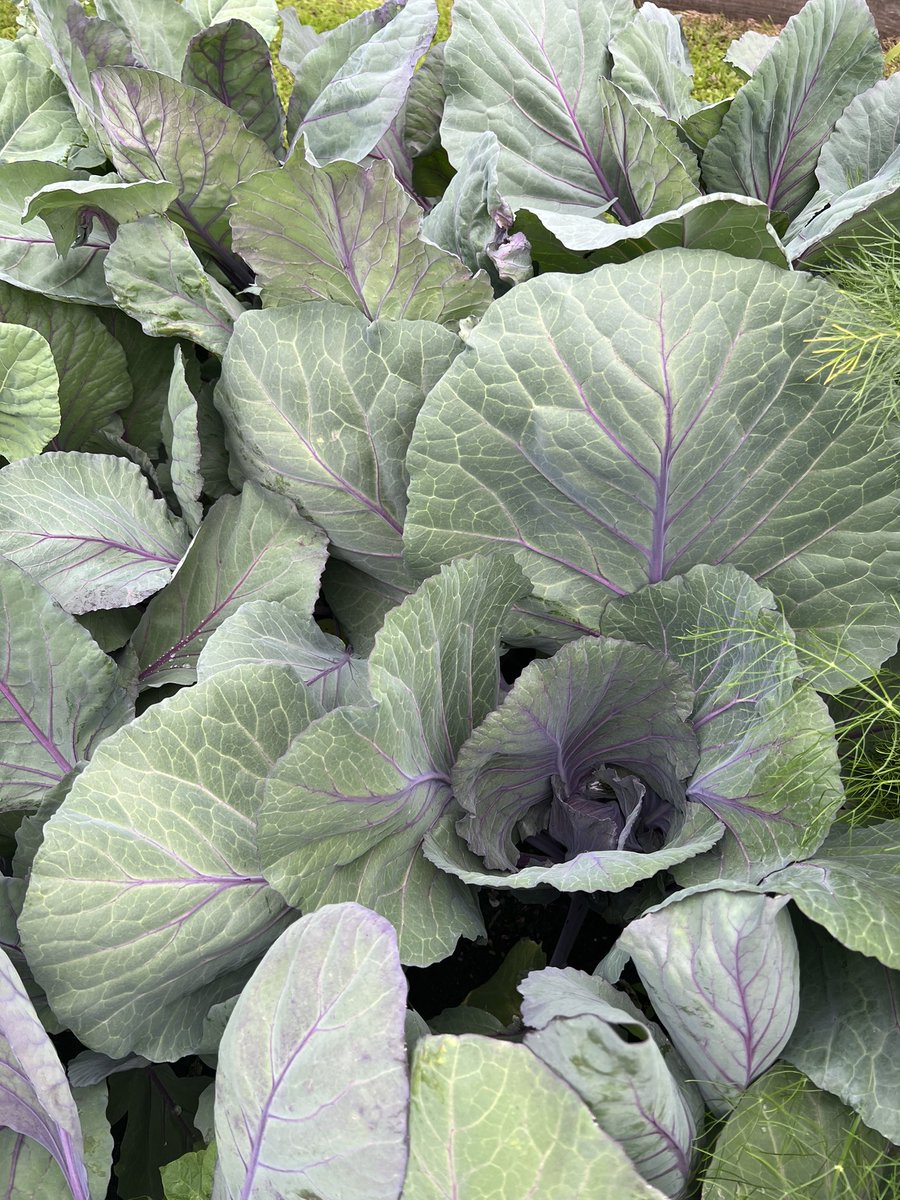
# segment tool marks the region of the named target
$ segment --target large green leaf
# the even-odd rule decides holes
[[[127,34],[134,53],[144,66],[175,78],[179,78],[188,42],[201,28],[199,21],[190,12],[188,7],[173,0],[95,0],[95,8],[98,16],[115,24]]]
[[[199,32],[191,41],[180,74],[182,82],[206,92],[237,112],[247,129],[261,139],[278,158],[283,157],[284,150],[285,113],[278,93],[268,43],[255,29],[242,20],[232,19]]]
[[[219,356],[223,355],[233,330],[234,323],[244,310],[243,305],[204,270],[182,229],[163,216],[149,216],[121,227],[107,256],[105,268],[107,282],[117,304],[140,323],[145,332],[154,336],[187,337]]]
[[[800,1072],[784,1063],[774,1066],[750,1086],[720,1132],[704,1172],[703,1200],[783,1200],[787,1197],[800,1197],[804,1200],[841,1200],[891,1194],[878,1190],[879,1183],[886,1185],[895,1169],[891,1164],[886,1142],[860,1124],[859,1118],[836,1098],[818,1088]]]
[[[900,1143],[900,1077],[895,1067],[900,1058],[900,1027],[896,1018],[900,1001],[900,974],[869,958],[844,948],[817,925],[803,920],[798,931],[801,975],[800,1013],[796,1029],[782,1055],[820,1087],[834,1094],[857,1111],[867,1125],[895,1143]]]
[[[82,450],[101,427],[107,424],[114,414],[126,408],[132,402],[132,390],[123,349],[118,340],[105,330],[97,316],[82,305],[61,302],[18,289],[0,281],[0,320],[27,326],[41,334],[49,343],[59,380],[59,427],[52,438],[54,449]]]
[[[381,20],[355,25],[352,43],[341,46],[341,36],[325,41],[314,68],[318,89],[292,136],[292,151],[302,135],[309,158],[321,166],[341,159],[357,163],[370,153],[388,130],[404,104],[417,62],[426,53],[437,26],[437,11],[434,0],[405,0],[403,4],[384,5],[377,13]],[[336,60],[331,49],[337,45],[350,53]],[[321,71],[326,64],[333,72]]]
[[[406,1171],[409,1087],[404,1034],[406,983],[398,955],[396,934],[388,921],[354,904],[342,904],[304,916],[272,946],[240,996],[221,1040],[216,1081],[215,1128],[221,1180],[226,1197],[280,1195],[288,1177],[295,1195],[339,1196],[344,1200],[398,1200]]]
[[[483,1200],[487,1197],[541,1196],[541,1200],[569,1200],[576,1195],[601,1200],[662,1200],[663,1193],[643,1181],[616,1141],[598,1127],[576,1093],[525,1046],[472,1035],[458,1036],[423,1037],[416,1045],[412,1066],[410,1122],[410,1164],[401,1200]]]
[[[454,322],[467,315],[481,315],[493,296],[486,278],[474,278],[457,258],[420,237],[421,209],[398,184],[388,161],[364,166],[341,162],[322,169],[310,165],[298,152],[282,169],[258,174],[236,188],[236,202],[230,213],[235,247],[255,270],[266,307],[323,298],[355,306],[369,318],[400,318]]]
[[[697,1128],[692,1107],[665,1061],[673,1049],[659,1030],[651,1026],[627,997],[599,979],[569,968],[563,971],[551,968],[528,975],[521,985],[523,1022],[532,1030],[525,1035],[525,1045],[571,1086],[587,1104],[601,1128],[622,1145],[642,1176],[670,1197],[680,1195],[688,1183]]]
[[[811,342],[827,320],[839,320],[844,306],[827,282],[723,254],[672,249],[579,276],[548,275],[520,285],[494,303],[422,407],[407,459],[411,479],[404,541],[412,567],[426,571],[451,558],[490,546],[514,548],[541,599],[557,614],[596,628],[606,601],[704,563],[731,563],[771,589],[802,647],[839,667],[815,670],[817,687],[847,687],[847,677],[875,668],[893,651],[900,619],[892,601],[900,560],[896,473],[882,450],[882,412],[850,413],[846,387],[823,385]]]
[[[657,1016],[690,1070],[714,1115],[727,1115],[749,1084],[779,1057],[798,1020],[800,974],[797,945],[783,897],[775,899],[751,892],[708,890],[682,897],[679,893],[627,927],[617,944],[630,955]]]
[[[113,162],[124,180],[161,179],[177,184],[179,191],[171,212],[201,247],[213,254],[239,285],[249,282],[245,269],[229,250],[230,234],[226,209],[234,197],[234,188],[241,179],[274,165],[272,153],[260,139],[246,130],[239,116],[213,97],[153,71],[125,68],[114,68],[94,74],[105,131],[110,141]],[[166,112],[166,120],[160,120],[158,113]]]
[[[720,250],[742,258],[760,259],[778,266],[786,266],[786,252],[769,221],[769,208],[764,202],[741,196],[714,194],[693,199],[673,211],[624,225],[593,218],[535,208],[533,212],[543,226],[562,244],[560,248],[550,245],[559,260],[559,268],[575,272],[599,266],[607,262],[624,262],[652,250],[681,246],[692,249]],[[536,236],[535,256],[550,268],[557,269]],[[576,253],[565,254],[565,248]]]
[[[202,681],[210,675],[243,663],[262,662],[290,669],[312,692],[324,710],[329,710],[345,705],[366,703],[369,699],[367,661],[354,655],[338,638],[324,632],[311,617],[299,612],[288,604],[269,601],[254,601],[244,604],[213,633],[203,650],[197,664],[198,679]]]
[[[94,140],[102,140],[96,93],[92,76],[99,69],[119,65],[133,65],[135,60],[131,44],[125,32],[110,22],[86,14],[82,5],[75,0],[29,0],[29,12],[36,24],[41,42],[49,54],[54,69],[65,86],[81,124]]]
[[[212,632],[245,601],[259,599],[290,601],[300,612],[311,613],[326,555],[324,535],[298,514],[293,503],[248,483],[239,497],[223,496],[210,510],[172,582],[151,601],[131,641],[137,661],[137,677],[142,687],[195,682],[197,658]]]
[[[512,6],[505,0],[457,0],[445,57],[447,98],[440,136],[453,164],[458,167],[472,139],[486,130],[494,131],[502,148],[497,171],[500,188],[514,208],[536,204],[555,209],[572,208],[593,215],[612,204],[617,214],[623,214],[611,174],[617,167],[609,153],[597,80],[610,74],[609,42],[635,18],[632,0],[610,0],[602,5],[593,0],[524,0]]]
[[[64,163],[71,152],[85,143],[85,136],[63,85],[56,74],[29,54],[21,43],[3,41],[0,45],[0,162],[20,162],[33,159],[49,162]]]
[[[427,322],[382,321],[371,324],[361,312],[345,305],[321,302],[247,313],[238,322],[223,361],[222,376],[216,391],[216,404],[225,421],[233,457],[246,476],[293,498],[328,534],[335,553],[387,582],[407,583],[410,578],[403,563],[401,536],[406,506],[406,450],[424,395],[463,345],[449,330]]]
[[[155,498],[139,467],[123,458],[75,453],[48,453],[5,468],[0,475],[0,553],[15,562],[48,591],[66,611],[77,614],[96,609],[114,609],[135,605],[166,586],[187,547],[188,539],[183,523],[171,514],[163,500]]]
[[[60,430],[59,377],[50,346],[41,333],[29,327],[13,323],[3,323],[0,327],[0,455],[12,461],[38,454]]]
[[[798,15],[792,17],[749,81],[737,93],[717,133],[709,141],[702,158],[703,177],[709,190],[740,192],[766,201],[770,208],[796,217],[815,191],[815,170],[818,150],[846,106],[860,92],[872,86],[883,72],[883,59],[874,22],[865,0],[810,0]]]
[[[159,180],[144,180],[137,182],[106,181],[102,179],[80,180],[76,179],[48,184],[28,199],[22,218],[23,224],[40,217],[50,230],[59,255],[64,257],[80,237],[89,236],[94,218],[99,216],[111,237],[116,225],[137,220],[151,213],[163,214],[178,194],[174,184]]]
[[[900,877],[900,821],[894,820],[872,826],[856,828],[839,823],[834,827],[822,846],[811,857],[767,876],[763,883],[766,889],[790,896],[807,917],[823,926],[843,945],[864,955],[871,955],[889,968],[900,969],[900,893],[897,888]]]
[[[697,699],[691,722],[699,740],[701,758],[686,791],[689,800],[707,806],[724,824],[727,832],[711,851],[679,867],[675,875],[685,885],[716,878],[756,882],[767,873],[813,852],[824,838],[843,797],[833,724],[825,705],[808,685],[794,683],[802,670],[794,649],[794,636],[778,611],[771,593],[734,568],[697,566],[680,577],[644,588],[632,596],[612,601],[603,614],[603,632],[662,649],[688,670]]]
[[[449,774],[460,745],[497,702],[499,679],[498,642],[504,613],[523,588],[522,574],[510,559],[483,557],[451,564],[387,616],[369,659],[369,685],[375,706],[344,707],[329,713],[296,742],[271,774],[259,816],[260,848],[267,878],[293,904],[304,909],[351,898],[374,909],[395,923],[403,961],[423,966],[451,954],[460,936],[477,937],[483,928],[476,900],[463,884],[434,868],[420,853],[424,835],[455,809]]]
[[[652,3],[644,3],[638,11],[634,20],[617,34],[609,47],[613,57],[612,80],[633,102],[677,123],[696,112],[700,105],[691,95],[694,74],[679,18]]]
[[[788,249],[793,258],[814,259],[829,249],[833,251],[844,238],[851,244],[855,235],[863,235],[878,227],[879,218],[900,226],[900,135],[896,115],[900,102],[900,75],[895,74],[858,96],[848,105],[822,149],[816,171],[818,190],[802,213],[798,215],[787,231]]]
[[[38,217],[23,227],[21,216],[30,197],[49,184],[72,181],[73,175],[64,168],[49,162],[0,163],[0,278],[18,287],[46,296],[98,305],[110,305],[114,303],[104,280],[103,263],[110,242],[102,232],[94,231],[83,246],[71,250],[65,258],[59,258],[49,227]]]
[[[254,820],[266,774],[307,723],[321,711],[291,673],[266,667],[240,667],[157,704],[102,745],[45,828],[19,924],[26,955],[53,1008],[86,1045],[116,1057],[136,1051],[152,1059],[174,1060],[197,1048],[208,1008],[240,991],[247,969],[278,936],[292,916],[261,875]]]

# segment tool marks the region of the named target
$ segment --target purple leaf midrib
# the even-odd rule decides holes
[[[138,546],[130,545],[99,536],[73,533],[69,534],[54,534],[39,530],[20,530],[22,536],[28,536],[50,541],[70,541],[82,544],[97,544],[112,550],[118,550],[142,559],[158,562],[173,566],[177,565],[180,560],[180,556],[171,554],[155,554]]]
[[[36,741],[62,770],[65,775],[73,769],[73,764],[68,761],[52,740],[36,723],[18,699],[6,680],[0,680],[0,694],[9,704],[21,722]]]

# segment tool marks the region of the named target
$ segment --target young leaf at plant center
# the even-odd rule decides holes
[[[342,162],[321,169],[310,165],[298,150],[278,171],[262,172],[238,185],[235,204],[229,212],[235,249],[251,264],[261,285],[263,304],[268,307],[322,298],[358,307],[370,320],[384,318],[429,320],[450,324],[466,316],[483,314],[493,296],[486,276],[474,278],[460,260],[421,237],[422,210],[395,180],[391,164],[383,161],[364,166]]]
[[[51,443],[53,449],[76,450],[84,449],[89,441],[114,415],[132,402],[132,391],[122,346],[104,328],[98,317],[85,306],[53,300],[0,282],[0,320],[31,327],[48,341],[59,379],[60,425]],[[91,354],[85,353],[85,346],[90,346]]]
[[[525,1045],[575,1090],[591,1111],[601,1129],[619,1142],[644,1178],[668,1196],[683,1196],[691,1175],[692,1149],[697,1127],[693,1108],[665,1060],[674,1052],[660,1031],[651,1028],[629,999],[601,980],[569,968],[563,971],[551,968],[530,975],[521,983],[523,1021],[532,1029],[525,1036]]]
[[[148,336],[142,331],[140,324],[118,308],[102,310],[102,320],[125,354],[127,375],[132,387],[133,401],[121,414],[124,425],[124,435],[126,442],[143,450],[156,462],[160,458],[162,412],[166,409],[176,340]]]
[[[723,59],[734,66],[749,78],[755,73],[777,40],[775,36],[763,34],[753,29],[748,29],[738,38],[732,41]]]
[[[164,501],[154,497],[143,474],[132,462],[106,455],[51,452],[13,465],[0,472],[0,553],[29,573],[66,611],[76,614],[96,609],[113,609],[135,605],[166,586],[190,541],[183,523],[169,511]]]
[[[6,955],[0,950],[0,1082],[2,1089],[0,1104],[0,1126],[35,1140],[53,1156],[63,1173],[74,1200],[90,1200],[82,1132],[77,1109],[61,1063],[26,994],[15,970]]]
[[[26,956],[54,1008],[86,1045],[117,1057],[134,1051],[153,1059],[176,1059],[197,1049],[209,1007],[237,993],[254,963],[293,917],[261,875],[254,818],[267,773],[307,723],[322,712],[290,672],[266,667],[239,667],[153,706],[100,748],[44,831],[19,925]],[[115,920],[98,920],[98,914],[115,910]]]
[[[0,765],[0,808],[5,811],[34,810],[45,792],[67,775],[78,761],[89,757],[95,745],[129,719],[133,712],[119,683],[115,664],[69,614],[64,613],[47,592],[9,560],[0,558],[0,641],[7,647],[0,675],[0,709],[4,730],[4,760]]]
[[[168,1064],[151,1064],[141,1068],[115,1074],[109,1078],[109,1116],[113,1125],[125,1120],[119,1155],[114,1169],[120,1195],[128,1197],[150,1197],[154,1200],[165,1200],[160,1168],[194,1149],[200,1139],[192,1121],[202,1093],[211,1085],[208,1076],[177,1075]]]
[[[396,934],[388,921],[354,904],[332,905],[299,919],[268,952],[239,998],[221,1041],[216,1084],[215,1127],[223,1194],[231,1198],[279,1194],[288,1178],[296,1195],[339,1196],[348,1200],[399,1200],[407,1163],[407,1112],[409,1097],[404,1029],[407,984],[399,960]]]
[[[107,21],[87,15],[78,0],[29,0],[29,13],[35,22],[41,42],[48,52],[54,68],[66,88],[76,113],[91,142],[103,144],[102,127],[95,88],[92,76],[99,69],[119,65],[132,66],[135,62],[132,46],[126,34],[117,26]]]
[[[211,675],[243,663],[262,662],[287,668],[310,690],[325,711],[344,705],[364,704],[370,701],[367,660],[358,657],[339,639],[323,631],[310,616],[303,615],[289,604],[270,601],[252,601],[244,604],[215,630],[202,651],[197,664],[198,679],[202,681]]]
[[[532,237],[535,257],[543,268],[582,273],[608,262],[626,262],[652,250],[681,246],[691,249],[720,250],[738,257],[764,261],[780,267],[787,266],[787,255],[770,222],[769,208],[762,202],[748,197],[714,194],[693,199],[677,209],[627,225],[615,224],[599,219],[535,208],[531,212],[550,235],[534,229],[527,210],[520,211],[518,223]]]
[[[31,56],[21,43],[3,41],[0,46],[0,162],[7,163],[34,160],[64,164],[70,153],[85,142],[86,138],[61,81],[55,73]]]
[[[514,945],[493,975],[483,984],[469,992],[462,1004],[486,1011],[496,1018],[502,1026],[507,1026],[519,1016],[521,1003],[519,993],[519,984],[529,972],[538,971],[546,966],[546,956],[540,945],[528,938],[522,938]]]
[[[0,448],[0,455],[11,461],[27,458],[40,452],[60,429],[59,378],[50,345],[40,333],[26,326],[5,322],[0,327]]]
[[[794,220],[785,235],[791,256],[808,262],[852,245],[854,237],[870,235],[880,215],[890,222],[900,209],[900,136],[895,117],[900,101],[900,75],[895,74],[854,98],[844,111],[822,149],[816,169],[818,189],[806,207]]]
[[[743,1091],[779,1057],[797,1022],[800,978],[797,945],[783,898],[774,899],[756,893],[718,890],[700,892],[681,898],[678,894],[626,928],[618,945],[629,953],[658,1017],[690,1070],[714,1115],[724,1116],[734,1107]]]
[[[109,307],[114,303],[103,276],[103,261],[109,246],[109,240],[102,231],[94,230],[83,246],[73,249],[63,260],[58,256],[51,232],[43,220],[36,218],[23,227],[21,216],[28,199],[50,183],[70,182],[74,177],[70,171],[49,162],[0,163],[0,278],[18,287],[47,297]]]
[[[867,827],[855,827],[837,823],[815,855],[765,877],[764,888],[790,897],[807,917],[823,926],[844,946],[865,955],[871,955],[887,967],[900,971],[900,896],[896,885],[900,873],[900,821],[894,820]]]
[[[388,612],[400,604],[416,588],[412,580],[404,586],[393,586],[376,579],[371,575],[331,555],[322,578],[323,592],[343,636],[356,653],[366,656],[370,653],[377,635]]]
[[[133,51],[141,65],[174,78],[179,78],[188,42],[200,28],[200,24],[185,6],[173,0],[94,0],[97,15],[121,28],[127,36]]]
[[[883,413],[848,413],[846,386],[823,386],[810,342],[827,322],[848,311],[828,282],[720,253],[671,249],[579,276],[549,274],[519,285],[494,303],[422,406],[407,458],[411,484],[403,544],[413,570],[427,571],[457,555],[496,545],[516,550],[538,596],[556,612],[596,628],[607,600],[683,572],[698,563],[731,563],[771,589],[801,644],[835,656],[837,669],[817,674],[816,687],[842,689],[893,653],[900,617],[892,600],[900,559],[897,475],[882,450]],[[861,564],[850,593],[844,590],[847,560]]]
[[[819,926],[801,918],[797,924],[801,971],[800,1014],[793,1034],[782,1056],[806,1074],[816,1085],[834,1094],[860,1114],[865,1123],[895,1143],[900,1142],[900,1081],[895,1067],[900,1055],[900,1031],[897,1020],[900,974],[867,957],[844,948]]]
[[[450,820],[455,807],[450,787],[450,770],[461,743],[497,702],[499,685],[498,636],[506,610],[524,589],[522,574],[509,557],[480,556],[447,566],[387,616],[369,658],[369,687],[375,705],[340,708],[328,714],[293,745],[270,776],[258,821],[261,854],[267,879],[294,905],[307,909],[338,900],[355,899],[390,919],[398,930],[402,961],[423,966],[451,954],[460,936],[477,937],[484,928],[474,896],[459,881],[437,871],[421,854],[422,839],[437,823]]]
[[[224,355],[236,321],[244,311],[244,306],[204,270],[182,229],[163,216],[145,218],[120,227],[106,260],[105,272],[108,285],[119,307],[140,322],[145,332],[154,336],[187,337],[217,355]]]
[[[642,1180],[619,1145],[595,1124],[588,1110],[574,1091],[524,1046],[472,1035],[458,1036],[425,1037],[416,1044],[411,1075],[410,1164],[401,1200],[479,1200],[487,1196],[525,1196],[530,1191],[546,1200],[562,1200],[574,1196],[615,1196],[617,1200],[663,1200],[663,1194]]]
[[[177,184],[180,192],[170,212],[202,249],[212,255],[237,287],[247,286],[253,277],[230,250],[230,232],[226,211],[239,180],[273,165],[273,155],[261,140],[246,130],[237,114],[209,95],[152,71],[121,68],[98,71],[93,78],[99,95],[102,117],[116,169],[125,180],[164,179]],[[165,121],[158,120],[160,111],[168,114]]]
[[[694,72],[679,18],[652,3],[641,5],[634,19],[615,36],[609,47],[613,60],[611,75],[612,82],[625,93],[632,102],[676,123],[680,122],[697,111],[700,105],[691,95]]]
[[[137,677],[142,687],[195,682],[197,659],[211,633],[245,601],[259,599],[289,601],[299,612],[310,613],[317,595],[320,576],[326,556],[326,540],[320,531],[299,515],[293,503],[252,484],[246,484],[240,497],[222,496],[210,510],[171,583],[150,602],[130,644],[137,658]]]
[[[59,255],[65,257],[71,248],[78,245],[90,235],[94,220],[99,220],[109,237],[113,236],[117,225],[137,220],[149,214],[164,214],[177,195],[177,186],[164,181],[114,182],[94,179],[83,181],[78,179],[47,185],[28,199],[22,218],[23,224],[40,217],[50,230]]]
[[[815,191],[814,173],[818,150],[846,106],[860,92],[872,86],[883,72],[883,60],[874,21],[864,0],[811,0],[789,21],[749,81],[737,92],[718,132],[710,139],[702,158],[702,174],[707,187],[715,191],[738,192],[765,200],[769,207],[796,217]]]
[[[699,739],[701,759],[687,787],[687,800],[707,806],[726,826],[725,836],[707,853],[679,866],[674,873],[683,886],[717,878],[756,882],[767,873],[813,852],[824,838],[844,798],[832,720],[824,704],[812,688],[797,681],[802,669],[794,649],[794,636],[777,609],[773,595],[735,568],[698,566],[679,577],[646,587],[626,598],[612,600],[602,617],[604,632],[667,652],[689,672],[697,697],[691,723]]]
[[[604,153],[606,138],[601,105],[594,86],[584,87],[584,81],[610,77],[611,59],[607,44],[635,18],[632,0],[613,0],[601,6],[590,0],[571,0],[562,16],[557,6],[544,0],[524,0],[513,8],[502,0],[457,0],[445,56],[446,101],[440,137],[454,166],[459,166],[472,138],[488,130],[496,134],[501,147],[498,169],[499,188],[513,208],[535,204],[554,209],[571,208],[592,216],[608,208],[620,214],[616,189],[606,170],[615,163]]]
[[[260,138],[278,159],[284,156],[285,114],[278,93],[268,44],[254,28],[243,21],[232,19],[197,33],[190,42],[181,72],[181,82],[206,92],[237,112],[248,131]]]
[[[362,313],[345,305],[320,302],[245,314],[237,323],[222,365],[222,376],[216,390],[216,405],[226,424],[230,454],[245,476],[294,499],[327,532],[335,554],[386,582],[409,586],[413,581],[403,561],[401,536],[406,505],[406,448],[425,394],[463,345],[450,331],[429,322],[382,321],[371,324]]]
[[[198,407],[197,402],[187,382],[182,350],[177,346],[169,390],[167,404],[162,423],[163,441],[168,454],[172,486],[183,517],[191,533],[196,533],[203,519],[201,496],[204,490]]]
[[[268,44],[275,38],[278,26],[278,10],[275,0],[184,0],[184,8],[195,18],[202,29],[231,20],[240,20],[252,26]]]
[[[451,776],[455,798],[467,815],[458,825],[459,833],[487,867],[502,870],[530,869],[535,879],[568,890],[620,890],[672,863],[671,842],[675,844],[675,861],[705,849],[722,831],[715,819],[706,819],[685,846],[682,838],[687,816],[683,787],[697,761],[697,741],[687,721],[694,699],[687,678],[671,660],[645,647],[603,638],[584,638],[567,644],[550,659],[537,659],[524,669],[499,709],[490,713],[459,751]]]
[[[340,159],[357,163],[372,151],[390,127],[405,102],[415,67],[430,45],[437,25],[437,11],[434,0],[408,0],[403,4],[383,5],[371,26],[357,25],[362,34],[362,41],[354,29],[354,46],[339,66],[332,49],[342,44],[341,36],[325,41],[315,62],[311,55],[305,60],[302,75],[310,65],[320,87],[296,129],[291,121],[291,154],[302,134],[309,160],[323,167]],[[337,68],[327,81],[322,77],[325,64]]]
[[[753,1194],[760,1200],[781,1200],[788,1196],[820,1197],[825,1200],[875,1195],[879,1181],[886,1186],[893,1171],[887,1144],[879,1135],[865,1128],[854,1113],[833,1096],[817,1088],[802,1073],[783,1063],[775,1065],[748,1088],[719,1134],[703,1173],[703,1200],[736,1200],[738,1196]]]

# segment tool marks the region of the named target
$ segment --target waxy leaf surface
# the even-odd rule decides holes
[[[246,600],[288,600],[302,612],[311,613],[326,555],[325,540],[321,532],[300,516],[291,502],[249,483],[239,497],[223,496],[210,510],[171,583],[150,602],[132,640],[141,686],[160,686],[168,682],[191,683],[196,679],[196,661],[210,634]]]
[[[286,1178],[296,1195],[339,1196],[348,1200],[398,1200],[406,1171],[409,1088],[404,1037],[406,983],[398,955],[396,934],[388,921],[352,903],[330,906],[301,918],[273,945],[240,995],[220,1044],[216,1084],[215,1129],[221,1176],[227,1198],[283,1196]]]
[[[254,818],[267,772],[305,725],[322,711],[290,673],[265,667],[244,667],[215,677],[154,706],[100,748],[44,831],[44,840],[34,862],[20,929],[26,954],[53,1007],[86,1045],[115,1057],[137,1052],[156,1060],[176,1059],[197,1049],[209,1007],[239,992],[250,967],[290,921],[292,915],[261,875]]]
[[[97,609],[113,609],[135,605],[164,587],[188,546],[188,538],[183,523],[171,514],[163,500],[154,497],[146,479],[135,464],[114,456],[56,452],[42,455],[5,468],[0,475],[0,553],[16,563],[49,592],[66,611],[76,614]]]
[[[490,546],[514,549],[540,597],[555,613],[597,627],[606,601],[703,564],[731,563],[771,589],[801,645],[835,658],[838,669],[816,673],[817,687],[843,687],[893,653],[899,619],[893,602],[900,552],[896,474],[882,448],[881,415],[850,417],[846,388],[822,385],[810,343],[824,323],[846,313],[827,282],[723,254],[669,250],[579,276],[549,275],[521,284],[494,303],[422,407],[409,451],[409,503],[404,540],[412,569],[430,570],[453,557]]]

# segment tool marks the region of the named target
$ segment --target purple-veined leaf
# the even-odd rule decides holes
[[[111,181],[100,179],[81,180],[76,179],[47,184],[29,198],[22,215],[24,225],[40,217],[50,230],[59,255],[64,258],[74,245],[90,235],[94,221],[98,221],[111,237],[117,225],[137,220],[149,214],[164,214],[177,195],[177,186],[162,180],[142,180],[138,182],[120,182],[113,176]]]
[[[815,672],[818,689],[841,688],[880,665],[895,647],[900,618],[893,600],[900,563],[897,474],[882,450],[881,413],[863,414],[848,404],[847,385],[824,385],[810,342],[826,323],[849,313],[829,282],[721,253],[670,249],[578,276],[549,274],[519,285],[494,303],[423,404],[407,456],[410,484],[404,543],[412,569],[427,571],[456,556],[495,546],[515,550],[539,597],[556,612],[597,628],[606,602],[704,563],[734,565],[771,590],[804,649],[835,665]],[[848,591],[846,562],[859,564]]]
[[[212,254],[236,285],[247,286],[252,277],[230,249],[230,232],[226,210],[234,197],[234,188],[241,179],[273,166],[273,154],[260,139],[246,130],[239,116],[215,98],[153,71],[116,68],[97,72],[92,78],[98,93],[103,122],[116,169],[125,180],[164,179],[177,185],[180,192],[170,211],[202,250]]]
[[[0,475],[0,553],[29,573],[66,611],[77,614],[96,609],[113,609],[135,605],[166,586],[190,541],[183,523],[169,511],[164,501],[154,497],[140,469],[128,460],[107,455],[51,452],[6,467]]]
[[[608,208],[627,221],[627,211],[617,202],[616,163],[609,151],[596,81],[610,75],[611,59],[607,45],[635,18],[632,0],[614,0],[600,5],[593,0],[522,0],[514,6],[503,0],[457,0],[445,56],[446,101],[440,135],[452,163],[459,166],[472,138],[488,130],[496,134],[501,147],[498,169],[499,188],[514,208],[536,204],[553,209],[574,209],[591,216]]]
[[[451,331],[430,322],[382,321],[372,323],[354,307],[325,302],[245,313],[238,321],[224,360],[215,398],[227,430],[232,460],[245,476],[293,499],[328,533],[333,553],[388,583],[413,589],[415,581],[403,562],[401,538],[407,493],[406,449],[422,400],[463,344]]]
[[[90,1200],[88,1178],[83,1156],[82,1132],[77,1109],[62,1065],[27,996],[17,973],[4,952],[0,949],[0,1126],[37,1141],[53,1156],[63,1173],[75,1200]]]
[[[483,928],[477,904],[466,886],[434,868],[421,854],[422,839],[447,814],[457,812],[450,788],[450,769],[461,744],[497,702],[499,689],[498,637],[507,608],[523,591],[522,573],[507,556],[485,556],[456,562],[428,581],[386,617],[369,658],[369,686],[374,704],[336,708],[299,737],[271,774],[259,818],[260,851],[268,880],[293,904],[306,909],[348,899],[363,903],[390,919],[398,929],[402,961],[423,966],[451,954],[460,936],[477,937]]]
[[[609,604],[602,618],[604,632],[664,650],[688,671],[697,697],[691,721],[700,745],[700,761],[687,787],[687,800],[708,807],[726,827],[725,836],[706,854],[678,867],[676,874],[684,886],[717,877],[756,882],[768,872],[811,853],[823,839],[843,798],[832,721],[823,702],[809,686],[797,682],[802,670],[794,648],[794,636],[779,612],[771,593],[735,568],[698,566],[678,578],[653,585]]]
[[[800,977],[797,944],[783,897],[772,898],[753,892],[706,890],[682,897],[680,892],[627,927],[617,944],[630,955],[658,1017],[714,1113],[720,1117],[729,1112],[747,1086],[779,1057],[797,1022]]]
[[[136,674],[141,687],[158,686],[171,682],[194,683],[198,656],[212,632],[247,600],[287,600],[301,612],[311,613],[326,555],[324,534],[298,514],[294,504],[253,484],[246,484],[240,497],[222,496],[210,510],[172,581],[151,600],[130,642],[137,661]]]
[[[216,1083],[215,1129],[223,1191],[228,1200],[243,1200],[293,1193],[354,1200],[398,1200],[406,1171],[408,1086],[404,1033],[406,982],[399,960],[396,934],[387,920],[352,903],[330,906],[301,918],[274,943],[245,987],[231,1015],[220,1045]]]
[[[524,1044],[572,1087],[590,1108],[599,1126],[619,1142],[644,1178],[672,1198],[683,1194],[691,1174],[693,1143],[704,1107],[693,1085],[684,1083],[686,1071],[661,1029],[649,1022],[631,1001],[602,980],[572,969],[549,968],[529,974],[520,985],[523,1021],[529,1028]]]
[[[481,315],[492,298],[487,277],[473,276],[457,257],[420,236],[421,208],[396,181],[390,163],[378,162],[364,166],[341,161],[323,169],[312,166],[298,152],[280,170],[260,173],[239,185],[230,215],[235,248],[256,271],[265,307],[311,300],[333,300],[359,308],[369,320],[388,318],[431,320],[448,324],[470,315]]]
[[[815,170],[820,148],[848,103],[859,93],[872,86],[882,73],[883,59],[873,18],[864,0],[809,0],[800,13],[791,18],[748,82],[738,91],[717,133],[709,141],[702,158],[703,179],[710,190],[741,193],[762,199],[773,209],[795,217],[815,192]]]
[[[49,594],[10,560],[0,558],[0,642],[5,648],[0,665],[0,728],[3,734],[0,767],[0,807],[7,812],[34,809],[46,791],[60,781],[81,760],[89,757],[95,745],[133,715],[119,682],[115,664],[69,614],[62,611]]]
[[[267,772],[320,708],[291,673],[263,666],[246,666],[216,676],[154,706],[103,744],[45,827],[19,924],[26,957],[55,1010],[89,1047],[117,1057],[136,1051],[155,1061],[173,1059],[201,1049],[209,1007],[238,993],[254,963],[294,916],[263,877],[256,842],[255,816]]]
[[[190,41],[181,74],[182,82],[207,93],[234,110],[238,114],[247,130],[261,139],[279,159],[284,155],[285,114],[277,90],[268,44],[254,28],[243,21],[233,19],[197,33]]]

